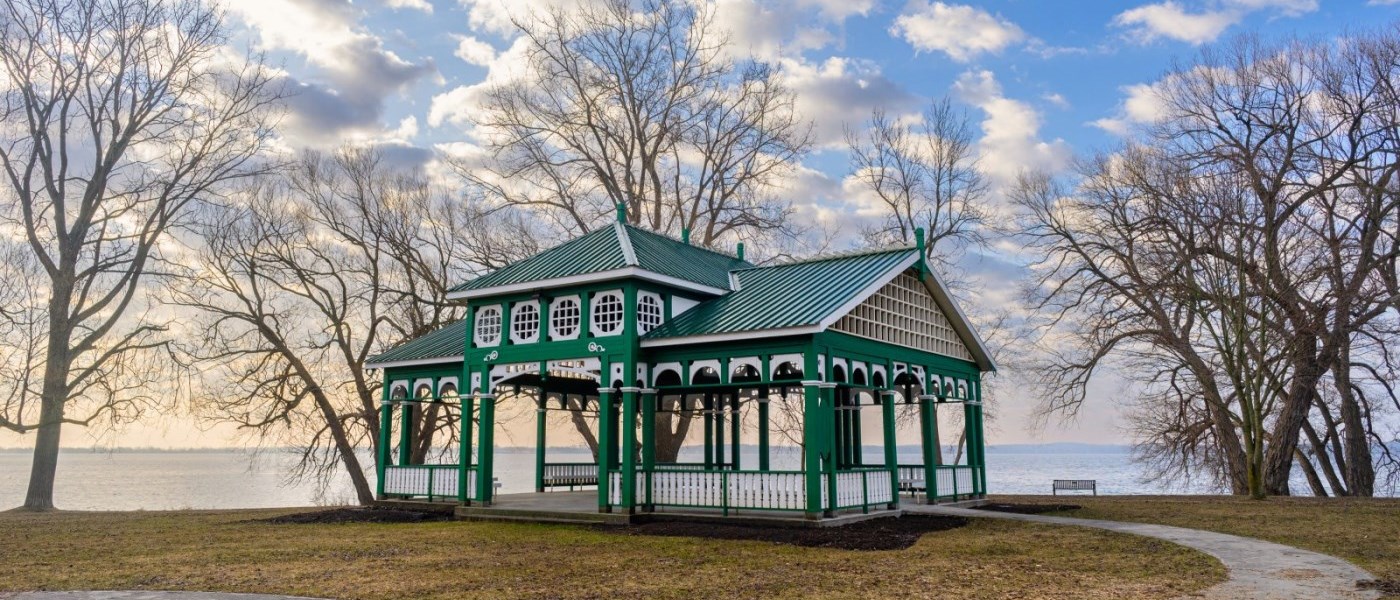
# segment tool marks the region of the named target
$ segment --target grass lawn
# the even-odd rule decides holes
[[[1070,503],[1080,505],[1083,509],[1059,513],[1065,516],[1167,524],[1248,536],[1321,552],[1345,559],[1364,568],[1380,579],[1400,584],[1400,499],[1296,498],[1272,498],[1257,502],[1243,497],[1138,496],[1130,497],[1063,496],[995,496],[992,500],[1017,503]]]
[[[0,592],[45,589],[174,589],[276,593],[352,599],[461,598],[1043,598],[1173,598],[1212,585],[1225,577],[1221,565],[1204,554],[1154,540],[1091,530],[976,519],[965,527],[927,534],[909,549],[890,551],[857,551],[799,547],[765,542],[623,535],[586,527],[522,524],[451,522],[399,524],[270,524],[249,521],[289,512],[284,510],[105,513],[0,513]]]

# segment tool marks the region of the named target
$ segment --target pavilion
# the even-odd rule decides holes
[[[732,256],[628,225],[620,206],[617,222],[453,288],[447,298],[466,303],[465,319],[373,357],[366,367],[384,370],[377,487],[380,499],[422,499],[482,507],[495,503],[495,413],[501,402],[533,402],[538,415],[535,488],[595,486],[597,512],[707,511],[714,513],[769,511],[816,520],[851,511],[896,510],[904,491],[928,502],[982,498],[986,490],[980,374],[996,369],[985,347],[925,259],[923,230],[918,230],[914,247],[883,248],[763,266],[745,262],[742,243]],[[596,462],[546,463],[545,414],[552,410],[581,410],[598,415]],[[460,410],[460,456],[456,464],[411,464],[416,410]],[[688,464],[656,461],[656,413],[667,405],[703,421],[704,460]],[[801,417],[801,459],[799,469],[770,469],[770,404],[787,401]],[[966,443],[964,465],[939,465],[937,408],[948,403],[962,406]],[[894,409],[903,402],[917,407],[922,445],[921,464],[897,463]],[[757,413],[758,465],[740,465],[740,407],[751,402]],[[862,415],[868,411],[882,419],[883,460],[873,465],[862,456]],[[392,449],[395,410],[399,411],[397,458]]]

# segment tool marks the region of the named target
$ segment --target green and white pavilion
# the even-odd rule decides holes
[[[766,266],[745,262],[742,244],[736,256],[713,251],[626,224],[620,207],[618,222],[458,286],[447,297],[466,303],[466,319],[377,355],[367,367],[383,370],[378,491],[380,499],[446,501],[481,507],[496,503],[495,415],[502,402],[532,402],[537,410],[536,491],[562,486],[595,486],[598,512],[680,512],[787,511],[786,515],[819,519],[843,512],[897,509],[903,491],[929,502],[981,498],[986,492],[980,374],[995,370],[988,352],[925,259],[922,230],[915,246],[879,249]],[[545,411],[580,409],[597,415],[597,462],[551,463],[545,462]],[[411,464],[416,410],[461,410],[459,464]],[[662,464],[656,461],[655,426],[661,405],[703,420],[704,462]],[[802,459],[797,470],[770,469],[770,404],[785,403],[790,414],[801,414]],[[937,408],[952,403],[963,411],[967,449],[963,465],[937,465]],[[895,456],[896,403],[917,406],[922,444],[922,464],[899,464]],[[740,464],[740,407],[753,402],[757,413],[758,464]],[[883,461],[869,465],[862,455],[862,415],[877,415],[883,426]]]

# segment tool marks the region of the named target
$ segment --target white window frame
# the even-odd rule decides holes
[[[501,305],[497,304],[478,307],[473,320],[473,338],[474,344],[478,347],[494,347],[499,345],[504,335],[504,319]],[[497,319],[495,339],[489,341],[483,338],[482,334],[481,321],[482,317],[489,312],[494,312]]]
[[[637,322],[637,331],[639,335],[645,334],[659,327],[666,322],[665,305],[664,298],[660,295],[655,293],[642,291],[638,293],[637,304],[635,311]],[[642,322],[642,307],[644,299],[650,299],[655,301],[657,309],[656,315],[660,320],[653,325],[648,326]]]
[[[549,339],[554,340],[573,340],[579,337],[585,316],[581,299],[579,295],[571,295],[555,298],[551,301],[549,315]],[[563,334],[556,326],[556,318],[560,315],[561,303],[566,301],[573,301],[578,311],[577,320],[571,334]]]
[[[543,315],[540,310],[540,304],[538,300],[528,300],[515,303],[511,308],[510,331],[510,339],[512,344],[534,343],[540,339],[540,333],[543,326]],[[533,308],[536,314],[536,326],[532,334],[527,336],[521,336],[517,335],[516,327],[521,311],[528,307]]]
[[[625,295],[621,289],[602,291],[595,293],[590,301],[590,331],[594,337],[608,337],[621,335],[625,329],[625,322],[627,318],[627,306],[625,302]],[[613,331],[605,331],[602,327],[599,319],[600,315],[599,306],[605,298],[615,297],[622,313]]]

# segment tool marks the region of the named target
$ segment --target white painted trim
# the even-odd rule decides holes
[[[800,383],[803,387],[808,386],[820,387],[824,382],[817,380],[801,380]]]
[[[463,355],[433,358],[413,359],[375,363],[365,363],[365,369],[382,369],[404,367],[436,365],[440,364],[461,363],[464,359]]]
[[[622,289],[609,289],[594,292],[589,300],[588,313],[590,334],[595,338],[620,336],[626,329],[626,322],[629,311],[626,302],[626,295]],[[621,308],[620,320],[611,332],[602,332],[599,326],[599,315],[598,306],[603,298],[614,295]]]
[[[943,310],[950,325],[963,340],[981,371],[996,372],[997,368],[988,349],[983,341],[972,326],[966,315],[956,303],[948,292],[947,285],[930,269],[927,279],[920,277],[933,296],[935,301]]]
[[[715,372],[717,377],[721,377],[721,382],[725,377],[721,363],[718,359],[706,359],[693,361],[690,366],[689,379],[693,384],[696,374],[705,368],[712,368]]]
[[[500,303],[476,307],[473,316],[472,323],[473,327],[470,336],[472,343],[477,347],[495,347],[500,346],[503,340],[508,339],[509,333],[506,326],[507,307]],[[498,334],[494,342],[488,343],[483,340],[480,335],[480,319],[483,313],[494,309],[498,318]]]
[[[450,300],[471,299],[541,289],[552,288],[630,278],[635,278],[664,284],[683,289],[714,295],[724,295],[732,290],[717,288],[646,270],[636,266],[629,266],[623,268],[591,273],[484,288],[449,292],[445,297]]]
[[[922,400],[936,400],[939,396],[932,394],[921,394],[916,396],[917,399]]]
[[[737,341],[755,339],[765,339],[777,336],[799,335],[817,333],[821,331],[821,327],[811,326],[758,330],[740,332],[669,338],[652,339],[652,340],[643,339],[640,344],[642,348],[718,342]]]
[[[451,376],[449,377],[445,377],[439,378],[438,383],[437,393],[440,398],[442,395],[442,391],[445,385],[450,384],[454,387],[459,397],[461,394],[461,388],[457,376]]]
[[[912,252],[910,256],[893,266],[871,284],[856,294],[849,300],[822,319],[819,324],[820,328],[824,331],[879,291],[901,273],[917,262],[918,256],[917,252]]]
[[[625,264],[635,266],[639,264],[626,227],[620,222],[614,221],[614,229],[624,256],[624,260]]]
[[[542,333],[547,325],[544,321],[539,299],[531,299],[514,303],[510,308],[510,323],[509,338],[512,344],[520,344],[535,343],[540,341]],[[531,305],[536,313],[537,325],[533,335],[526,337],[518,337],[515,330],[519,311]]]
[[[581,297],[577,294],[562,296],[551,299],[549,305],[549,317],[548,329],[550,341],[561,341],[574,340],[578,338],[582,329],[583,321],[586,315]],[[555,325],[555,317],[559,308],[559,304],[567,300],[573,301],[578,310],[579,323],[575,326],[574,331],[571,335],[559,335]]]
[[[430,393],[435,397],[437,393],[437,389],[434,387],[432,378],[419,378],[414,380],[410,392],[409,399],[414,400],[420,399],[418,395],[418,390],[425,386],[429,389]]]
[[[616,389],[619,391],[625,393],[631,392],[634,393],[641,392],[642,388],[634,386],[623,386]]]
[[[653,388],[641,388],[640,393],[644,395],[653,395],[657,394],[658,390]]]

